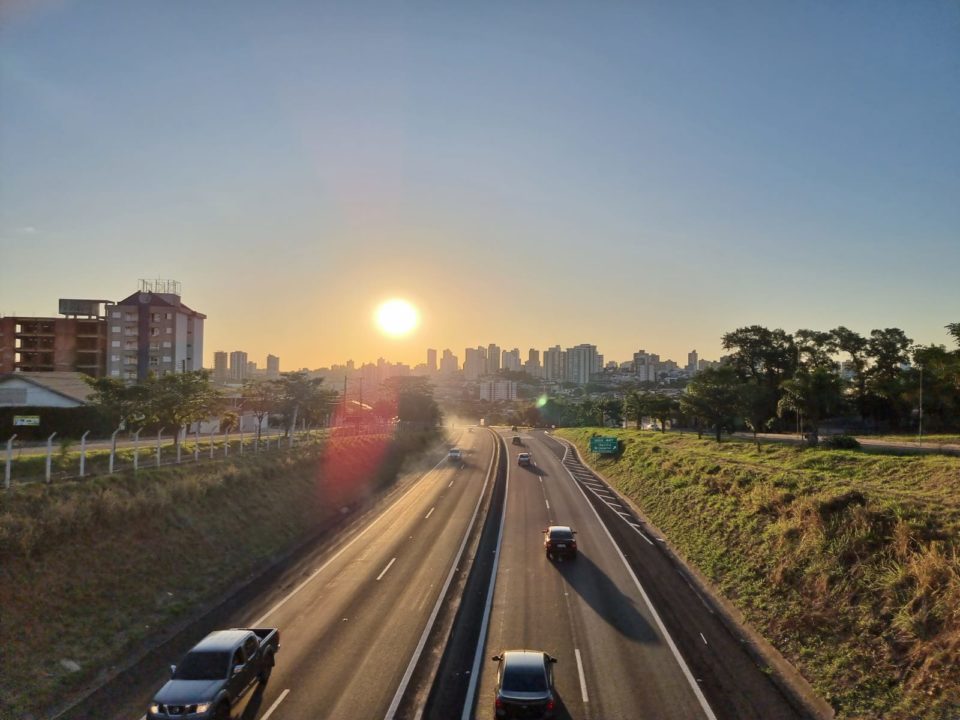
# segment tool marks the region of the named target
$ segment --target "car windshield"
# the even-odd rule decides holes
[[[542,667],[518,666],[508,666],[504,671],[501,686],[502,690],[508,692],[547,692],[546,675]]]
[[[572,532],[563,530],[554,530],[550,532],[550,540],[566,540],[568,541],[573,539]]]
[[[230,654],[225,652],[190,652],[177,667],[173,677],[177,680],[213,680],[227,678]]]

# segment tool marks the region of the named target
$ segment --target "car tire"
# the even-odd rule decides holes
[[[271,676],[273,668],[272,658],[267,665],[266,663],[261,669],[258,675],[258,680],[260,684],[266,684]]]
[[[214,720],[231,720],[230,704],[226,702],[223,702],[219,705],[218,705],[214,714]]]

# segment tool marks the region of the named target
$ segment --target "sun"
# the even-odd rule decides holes
[[[387,335],[393,337],[401,337],[407,335],[415,329],[419,320],[418,312],[412,304],[402,299],[392,299],[385,302],[378,307],[375,314],[376,322],[380,329]]]

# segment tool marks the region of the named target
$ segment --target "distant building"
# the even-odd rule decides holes
[[[0,373],[21,372],[80,372],[93,377],[104,377],[107,373],[108,327],[104,307],[112,307],[107,300],[80,300],[60,299],[60,313],[65,317],[0,317]]]
[[[443,352],[439,369],[441,374],[446,375],[451,375],[456,374],[459,370],[459,362],[457,356],[453,355],[449,349],[445,349]]]
[[[214,354],[214,360],[213,379],[216,384],[225,384],[228,380],[228,353],[224,351],[216,351]]]
[[[698,354],[696,350],[692,350],[688,355],[688,359],[686,367],[687,374],[693,375],[697,373],[698,369]]]
[[[483,347],[467,348],[465,351],[465,358],[463,368],[465,380],[476,380],[480,377],[484,376],[488,373],[487,362],[487,349]]]
[[[502,366],[504,370],[515,372],[519,372],[521,369],[520,353],[519,349],[515,348],[510,351],[504,351],[502,355]]]
[[[557,382],[561,382],[565,380],[566,372],[566,354],[558,345],[544,351],[543,356],[543,377],[548,380]]]
[[[659,365],[659,356],[655,354],[651,354],[642,349],[634,353],[633,360],[634,372],[639,382],[654,382],[658,379]]]
[[[427,349],[427,356],[426,369],[431,373],[436,373],[438,369],[437,358],[437,349]]]
[[[266,360],[266,374],[268,379],[277,379],[280,375],[280,358],[277,356],[268,354]]]
[[[486,374],[496,374],[501,368],[501,348],[497,345],[492,343],[488,345],[487,352],[487,357]]]
[[[168,280],[140,280],[140,290],[110,308],[108,320],[110,344],[108,366],[110,376],[130,381],[144,381],[150,373],[160,376],[202,369],[204,315],[191,309],[181,302],[179,282]]]
[[[532,377],[538,378],[542,376],[542,367],[540,363],[540,353],[538,350],[531,348],[528,352],[528,358],[523,367],[524,371],[525,372]]]
[[[479,392],[481,400],[494,401],[509,401],[517,399],[517,385],[516,381],[497,380],[499,381],[487,381],[479,383]]]
[[[248,362],[248,355],[246,352],[237,350],[230,353],[229,360],[229,381],[237,383],[241,383],[247,378]]]
[[[248,361],[247,364],[246,375],[245,377],[249,378],[254,376],[257,372],[257,363],[254,361]]]
[[[565,380],[583,385],[589,382],[592,375],[601,371],[603,366],[603,356],[597,353],[596,345],[582,344],[566,350],[566,373]]]
[[[21,371],[0,376],[0,407],[46,407],[69,408],[85,405],[93,390],[84,380],[85,374],[77,372],[43,371],[39,372]]]

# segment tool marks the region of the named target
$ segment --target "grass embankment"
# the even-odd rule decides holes
[[[0,678],[0,718],[20,718],[64,700],[71,692],[102,676],[125,655],[172,622],[186,618],[267,561],[327,522],[342,506],[362,500],[394,479],[404,459],[425,448],[427,439],[418,435],[398,441],[380,435],[331,439],[322,446],[216,463],[178,466],[143,472],[137,476],[107,477],[81,482],[28,485],[0,494],[0,645],[5,660]],[[76,662],[81,670],[71,672],[61,664],[62,659]]]
[[[940,456],[897,457],[850,451],[824,450],[733,441],[720,444],[691,435],[602,430],[605,435],[615,434],[627,444],[621,458],[600,458],[587,452],[592,429],[570,429],[557,432],[576,443],[584,457],[639,506],[690,562],[697,566],[802,673],[843,718],[901,720],[958,718],[960,707],[960,458]]]

